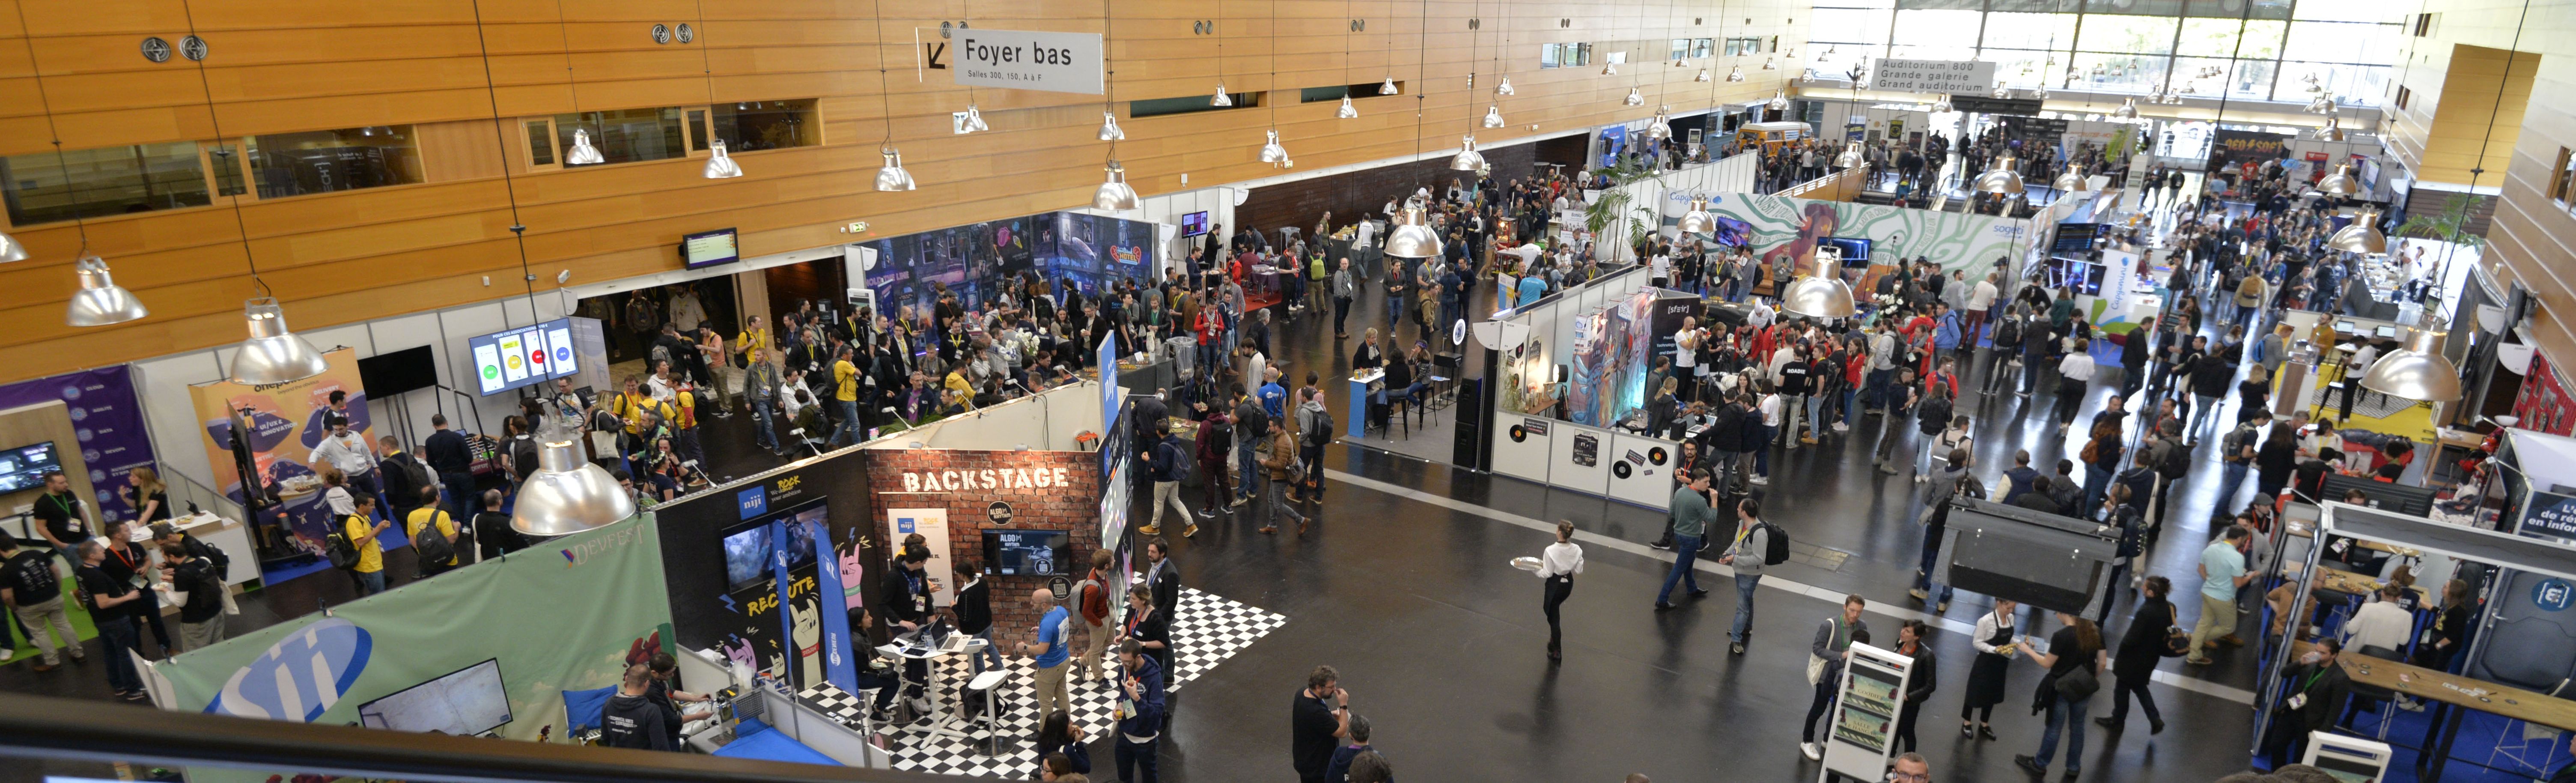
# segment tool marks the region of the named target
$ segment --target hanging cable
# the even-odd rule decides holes
[[[230,195],[237,228],[237,238],[244,249],[246,265],[255,285],[263,296],[274,297],[273,290],[266,285],[256,266],[255,254],[248,240],[248,232],[240,203],[240,194]],[[220,149],[228,148],[230,141],[221,130],[220,113],[216,111],[211,95],[211,88],[203,60],[192,58],[200,77],[201,91],[209,122]],[[190,0],[182,0],[183,16],[192,38],[197,34],[193,19],[193,9]],[[247,191],[253,184],[244,180],[240,186]],[[241,170],[236,163],[235,175],[239,177]],[[70,172],[66,163],[65,173],[68,181]],[[60,142],[58,138],[56,143],[59,156]],[[228,153],[217,157],[231,157]],[[84,233],[84,248],[86,248],[86,238]]]
[[[25,35],[21,42],[26,46],[30,65],[29,71],[36,87],[60,170],[63,174],[81,247],[74,257],[76,261],[88,255],[89,243],[82,214],[84,208],[76,178],[72,174],[54,116],[50,109],[50,99],[44,87],[42,71],[37,62],[33,44],[34,35],[28,25],[25,12],[25,3],[18,3],[16,9],[20,22],[20,29]]]
[[[532,270],[524,238],[526,227],[520,218],[520,206],[515,194],[515,178],[511,171],[506,133],[497,101],[497,88],[491,66],[490,50],[480,11],[480,0],[471,0],[486,79],[487,95],[496,139],[496,152],[499,157],[512,220],[510,229],[513,233],[523,273],[522,277],[533,318],[537,312],[537,303],[534,293],[535,277]]]

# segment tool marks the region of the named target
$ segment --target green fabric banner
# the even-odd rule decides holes
[[[250,633],[156,664],[171,683],[180,709],[302,722],[361,723],[361,705],[494,659],[506,696],[509,721],[498,732],[509,739],[536,739],[546,726],[557,740],[568,735],[564,693],[616,685],[628,661],[640,661],[673,637],[656,524],[649,513],[623,523],[546,543],[498,561],[481,563]],[[496,720],[495,704],[457,699],[417,699],[407,698],[378,707],[396,721],[421,726],[452,724],[470,732]]]

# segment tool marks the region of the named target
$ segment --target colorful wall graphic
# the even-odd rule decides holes
[[[320,375],[284,384],[254,387],[226,379],[191,387],[204,438],[203,443],[218,489],[236,501],[244,499],[244,483],[233,454],[236,420],[248,421],[246,444],[258,475],[253,479],[276,490],[290,533],[284,544],[319,555],[331,520],[329,510],[323,505],[318,466],[307,460],[329,430],[322,424],[331,391],[347,391],[350,429],[372,443],[371,423],[353,349],[342,348],[324,353],[329,368]]]
[[[1991,269],[1995,261],[2026,251],[2023,236],[2028,230],[2023,220],[1841,202],[1822,201],[1740,193],[1710,194],[1713,215],[1749,224],[1753,251],[1784,280],[1806,272],[1812,263],[1817,240],[1830,237],[1871,239],[1873,261],[1882,264],[1922,257],[1946,270],[1964,268],[1973,274]],[[1847,258],[1845,274],[1857,281],[1865,269]]]
[[[2565,386],[2561,383],[2553,365],[2545,354],[2534,352],[2513,408],[2513,415],[2518,417],[2517,428],[2564,436],[2576,429],[2576,401],[2572,401]]]
[[[1092,297],[1117,278],[1143,278],[1156,270],[1157,223],[1067,212],[1056,212],[967,225],[865,242],[877,254],[865,273],[865,285],[875,292],[880,308],[891,316],[911,312],[916,319],[926,318],[940,285],[956,294],[962,307],[972,311],[999,297],[1002,281],[1031,271],[1045,278],[1061,300],[1064,289],[1072,288]]]
[[[0,386],[0,411],[59,400],[65,402],[97,502],[109,519],[131,518],[134,511],[120,491],[127,487],[127,475],[136,467],[155,466],[155,456],[143,423],[141,408],[126,365],[115,365]],[[28,445],[11,443],[0,447]]]

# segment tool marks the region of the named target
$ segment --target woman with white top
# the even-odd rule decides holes
[[[1978,654],[1972,661],[1965,690],[1966,694],[1961,716],[1963,734],[1972,739],[1995,740],[1990,724],[1993,707],[2003,701],[2016,632],[2016,602],[2006,599],[1997,599],[1993,610],[1978,619],[1971,637],[1972,646]]]
[[[1561,661],[1560,607],[1570,594],[1574,575],[1583,572],[1584,561],[1581,547],[1571,541],[1576,529],[1571,521],[1561,519],[1556,528],[1556,542],[1545,548],[1535,575],[1544,580],[1543,609],[1550,626],[1550,640],[1548,644],[1548,657],[1551,662]]]
[[[1769,381],[1758,381],[1761,397],[1757,407],[1762,417],[1764,428],[1761,440],[1747,439],[1746,444],[1753,447],[1755,463],[1755,474],[1751,481],[1756,484],[1768,485],[1770,442],[1780,430],[1784,406],[1784,402],[1774,385]]]

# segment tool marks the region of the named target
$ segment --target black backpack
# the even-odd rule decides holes
[[[1995,329],[1992,340],[1993,344],[1997,346],[2014,346],[2021,342],[2022,326],[2019,319],[2007,317],[2002,319]]]
[[[425,566],[444,564],[457,556],[452,542],[437,530],[436,516],[445,512],[433,510],[431,520],[422,526],[418,534],[414,536],[412,543],[419,560]]]
[[[1333,417],[1326,410],[1316,410],[1309,417],[1310,426],[1304,434],[1305,444],[1310,447],[1329,445],[1333,441],[1336,423]]]
[[[349,518],[343,518],[336,523],[333,529],[326,535],[324,553],[331,566],[338,569],[350,569],[358,563],[359,553],[348,539],[345,531]]]
[[[1783,564],[1789,557],[1789,540],[1784,530],[1773,524],[1766,521],[1757,524],[1765,531],[1766,545],[1763,561],[1766,566]]]
[[[2177,442],[2167,439],[2159,439],[2158,444],[2164,448],[2156,466],[2157,473],[2168,480],[2180,478],[2188,473],[2190,460],[2189,450]]]

